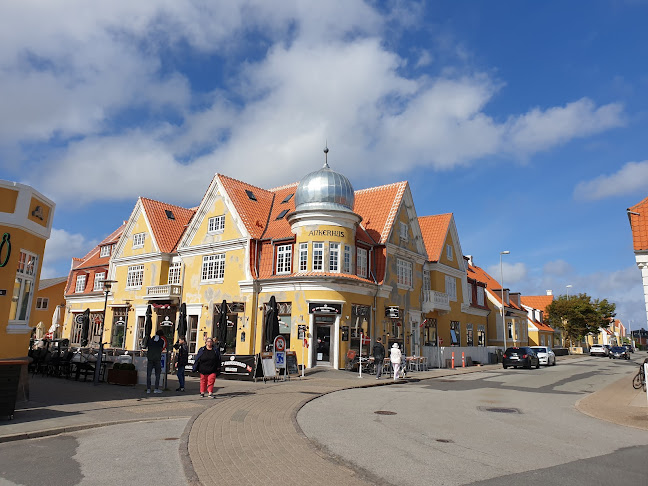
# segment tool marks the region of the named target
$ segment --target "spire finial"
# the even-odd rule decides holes
[[[325,155],[325,163],[323,168],[330,168],[328,164],[328,154],[329,150],[327,144],[327,142],[323,151]]]

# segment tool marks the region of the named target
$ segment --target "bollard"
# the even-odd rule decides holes
[[[452,352],[451,359],[451,367],[454,371],[455,367],[455,354],[456,353]]]
[[[465,368],[465,355],[463,351],[462,354],[462,367]]]

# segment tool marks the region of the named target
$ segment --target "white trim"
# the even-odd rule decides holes
[[[51,232],[56,204],[51,200],[30,186],[18,183],[0,179],[0,187],[18,191],[18,195],[13,213],[8,213],[0,212],[0,224],[11,227],[17,228],[44,239],[49,239]],[[50,206],[49,218],[46,226],[43,226],[28,218],[32,197],[37,199],[45,205]]]
[[[414,252],[405,248],[395,245],[392,243],[386,243],[385,246],[386,252],[386,256],[395,256],[411,260],[416,263],[421,264],[425,264],[427,261],[426,256]]]
[[[259,292],[290,292],[313,291],[332,291],[348,293],[373,297],[376,293],[376,289],[378,286],[378,297],[387,298],[394,287],[365,282],[347,283],[348,282],[341,283],[337,277],[294,278],[282,279],[260,280],[256,282],[260,288]],[[255,281],[249,280],[238,282],[241,293],[252,293],[255,287]],[[324,302],[327,300],[316,299],[312,301]]]
[[[182,259],[183,258],[193,256],[198,256],[215,253],[222,253],[230,251],[247,249],[250,240],[246,238],[240,238],[238,239],[203,244],[195,246],[183,248],[178,248],[178,253]]]

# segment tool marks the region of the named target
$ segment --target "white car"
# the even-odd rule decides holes
[[[536,353],[539,359],[539,364],[549,366],[554,366],[556,363],[556,357],[553,351],[549,347],[543,346],[530,346]]]
[[[608,348],[603,345],[599,344],[595,344],[590,347],[590,356],[598,355],[601,356],[607,356],[609,352]]]

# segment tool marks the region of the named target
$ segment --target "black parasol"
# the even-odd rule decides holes
[[[265,326],[266,345],[273,345],[275,337],[279,335],[279,329],[278,306],[275,297],[271,295],[270,301],[267,307],[267,310],[265,318]]]
[[[152,331],[152,309],[150,304],[148,304],[146,312],[145,317],[144,342],[144,346],[147,346],[148,340],[150,338]]]
[[[221,349],[226,347],[227,327],[227,304],[226,300],[223,300],[220,310],[220,315],[218,325],[218,333],[217,338],[220,344]]]
[[[177,337],[178,339],[182,337],[186,339],[187,325],[187,317],[186,304],[182,303],[180,307],[179,320],[178,319]]]
[[[90,309],[88,308],[83,312],[82,323],[82,327],[81,331],[80,344],[82,348],[88,345],[88,341],[90,321]]]

